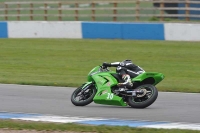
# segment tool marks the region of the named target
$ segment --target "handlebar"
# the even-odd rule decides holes
[[[104,66],[100,66],[100,70],[98,70],[102,72],[107,71],[111,71],[107,68],[109,67]]]

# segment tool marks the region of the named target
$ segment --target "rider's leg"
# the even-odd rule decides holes
[[[121,74],[123,81],[124,79],[124,83],[119,83],[118,86],[124,88],[131,89],[133,85],[131,81],[131,78],[129,74],[127,73],[125,68],[121,67],[117,67],[117,71],[119,74],[120,76]]]

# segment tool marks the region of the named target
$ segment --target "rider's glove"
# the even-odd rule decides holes
[[[109,63],[104,62],[103,65],[102,63],[103,68],[110,67],[112,65]]]

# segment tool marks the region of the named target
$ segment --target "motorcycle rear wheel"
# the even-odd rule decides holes
[[[128,99],[128,105],[132,107],[133,108],[145,108],[149,106],[153,103],[154,103],[158,96],[158,92],[156,87],[150,84],[146,84],[139,86],[135,89],[138,90],[145,90],[146,92],[147,93],[143,96],[144,95],[139,95],[135,97],[131,96]]]
[[[94,101],[93,100],[93,99],[97,91],[95,87],[96,86],[90,85],[85,91],[81,93],[81,91],[85,88],[82,88],[82,86],[78,88],[72,93],[71,98],[71,102],[76,106],[84,106],[89,104]],[[78,100],[76,99],[79,95],[80,96]]]

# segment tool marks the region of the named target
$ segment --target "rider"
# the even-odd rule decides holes
[[[121,76],[122,76],[122,79],[126,82],[122,83],[118,83],[118,86],[121,87],[127,88],[130,89],[133,87],[133,83],[131,82],[131,78],[133,78],[145,72],[142,68],[134,64],[133,64],[131,60],[125,60],[121,62],[106,63],[105,61],[102,65],[104,67],[117,67],[116,70],[117,73]]]

